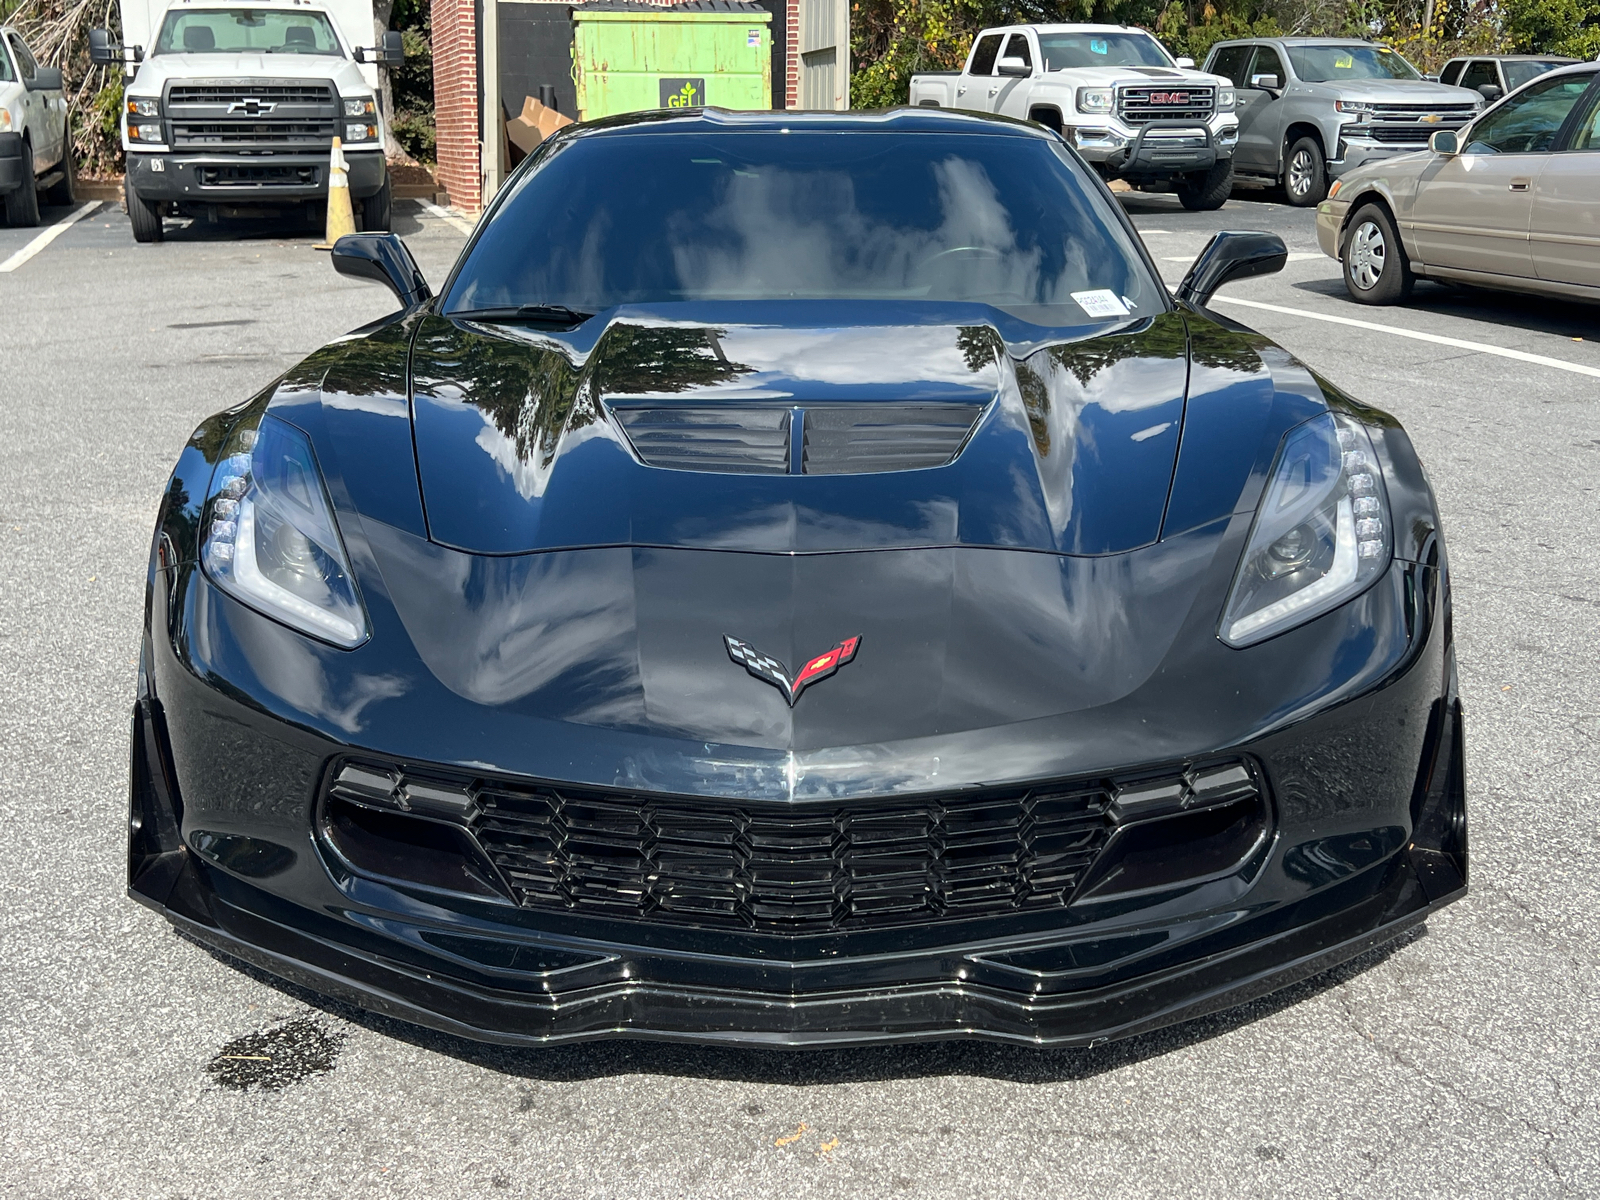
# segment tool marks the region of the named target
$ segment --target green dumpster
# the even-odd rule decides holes
[[[731,109],[762,110],[771,109],[771,14],[756,4],[738,0],[687,0],[664,8],[629,0],[593,0],[573,6],[573,72],[580,121],[633,111],[718,106]]]

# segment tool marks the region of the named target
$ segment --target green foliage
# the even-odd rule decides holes
[[[1520,53],[1555,53],[1591,60],[1600,52],[1600,0],[1501,0],[1500,9],[1503,30],[1513,49]]]
[[[391,124],[395,139],[410,156],[420,162],[431,163],[436,160],[436,140],[431,41],[431,6],[417,0],[396,0],[390,26],[401,31],[406,54],[405,62],[390,73],[393,105]]]

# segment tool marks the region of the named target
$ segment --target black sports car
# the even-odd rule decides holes
[[[1266,234],[1218,234],[1173,298],[1111,194],[1058,136],[1032,124],[948,113],[751,114],[703,110],[573,125],[542,145],[498,195],[437,298],[397,238],[362,234],[338,244],[335,265],[391,285],[404,310],[318,351],[259,396],[205,421],[183,452],[159,511],[133,735],[130,890],[199,940],[319,992],[473,1039],[524,1043],[618,1035],[795,1046],[965,1036],[1059,1045],[1128,1035],[1259,995],[1387,940],[1464,893],[1467,870],[1462,748],[1444,547],[1431,491],[1403,429],[1204,304],[1220,282],[1281,267],[1283,242]]]

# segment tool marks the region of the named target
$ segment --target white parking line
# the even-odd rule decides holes
[[[1600,368],[1518,350],[1447,336],[1428,333],[1367,321],[1227,296],[1212,297],[1211,304],[1220,302],[1353,327],[1410,339],[1453,347],[1548,367],[1600,379]]]
[[[22,266],[41,251],[73,224],[98,208],[101,201],[89,201],[58,222],[48,227],[0,264],[0,273],[10,273]]]
[[[475,225],[456,214],[431,202],[423,200],[419,204],[428,214],[444,221],[464,234],[470,234],[474,231]]]

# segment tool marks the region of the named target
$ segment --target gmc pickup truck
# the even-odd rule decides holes
[[[1219,209],[1232,191],[1232,155],[1239,136],[1232,80],[1195,71],[1191,59],[1173,60],[1155,38],[1142,29],[1119,25],[1049,24],[986,29],[977,37],[962,71],[913,75],[910,96],[912,105],[990,112],[1036,121],[1058,131],[1107,179],[1122,179],[1136,186],[1170,185],[1188,210]]]

